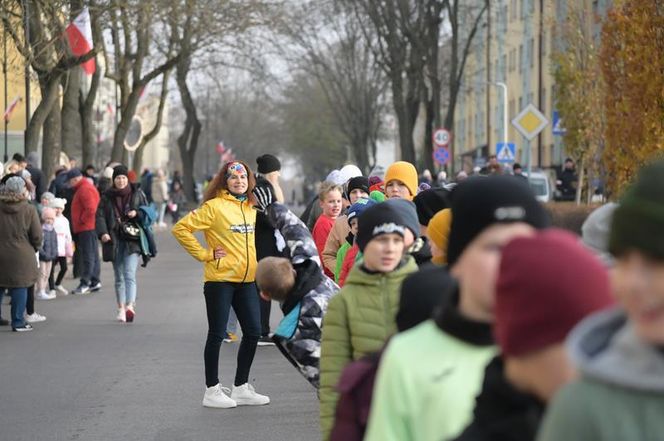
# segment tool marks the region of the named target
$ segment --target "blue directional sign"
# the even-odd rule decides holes
[[[555,135],[563,135],[567,132],[563,125],[563,121],[558,111],[553,111],[553,118],[552,133]]]
[[[508,143],[506,144],[501,142],[496,144],[497,159],[499,163],[511,163],[515,162],[516,158],[516,147],[515,143]]]
[[[434,150],[433,157],[434,161],[438,164],[442,166],[442,165],[446,165],[450,160],[450,154],[449,150],[445,147],[439,147]]]

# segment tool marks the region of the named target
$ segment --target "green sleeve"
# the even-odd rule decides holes
[[[336,264],[334,274],[335,278],[335,282],[339,283],[339,278],[343,266],[343,262],[347,253],[350,248],[350,244],[346,241],[339,249],[337,253]]]
[[[341,292],[330,300],[323,324],[321,347],[320,376],[320,422],[323,441],[329,439],[335,416],[338,394],[336,387],[343,369],[352,360],[352,354],[346,305]]]
[[[598,403],[592,403],[593,391],[588,389],[582,382],[569,384],[557,394],[549,405],[538,432],[537,441],[587,441],[600,439],[599,433],[594,428],[593,419],[593,411]]]
[[[409,412],[413,410],[408,398],[408,390],[405,375],[407,375],[406,367],[401,363],[403,355],[399,349],[396,341],[392,341],[388,346],[381,359],[373,394],[371,411],[364,441],[403,441],[414,440],[414,434],[410,426],[411,420]]]

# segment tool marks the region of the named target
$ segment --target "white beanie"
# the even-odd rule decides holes
[[[340,172],[340,180],[339,184],[342,185],[348,182],[352,178],[362,176],[361,170],[355,165],[349,164],[341,168]]]

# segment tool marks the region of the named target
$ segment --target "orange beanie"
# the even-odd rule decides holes
[[[411,196],[411,200],[417,194],[418,186],[418,174],[416,169],[413,164],[405,161],[398,161],[389,166],[386,172],[384,181],[386,186],[390,181],[395,180],[403,182],[410,192]]]
[[[447,255],[446,257],[447,246],[452,220],[452,213],[450,209],[443,209],[435,214],[430,221],[427,228],[427,235],[429,238],[436,246],[438,248],[444,252],[444,256],[433,263],[441,265],[445,265],[447,262]]]

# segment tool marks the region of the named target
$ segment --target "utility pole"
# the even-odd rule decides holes
[[[543,0],[539,0],[539,21],[538,44],[538,109],[545,115],[547,110],[542,108],[543,95],[542,91],[543,77],[543,56],[542,54],[544,45],[543,32],[543,25],[544,7]],[[538,159],[538,167],[542,168],[542,158],[543,154],[542,141],[542,132],[540,132],[537,137]]]
[[[24,155],[27,155],[28,141],[28,129],[30,121],[30,99],[30,57],[28,56],[25,61],[25,95],[26,99],[25,101],[26,109],[25,122],[26,126],[24,134]],[[29,4],[30,0],[23,0],[25,37],[25,43],[27,48],[30,48],[30,43]]]
[[[7,109],[8,107],[8,89],[7,66],[7,31],[5,26],[3,26],[3,70],[4,92],[4,108]],[[8,118],[4,118],[4,164],[8,161]]]

